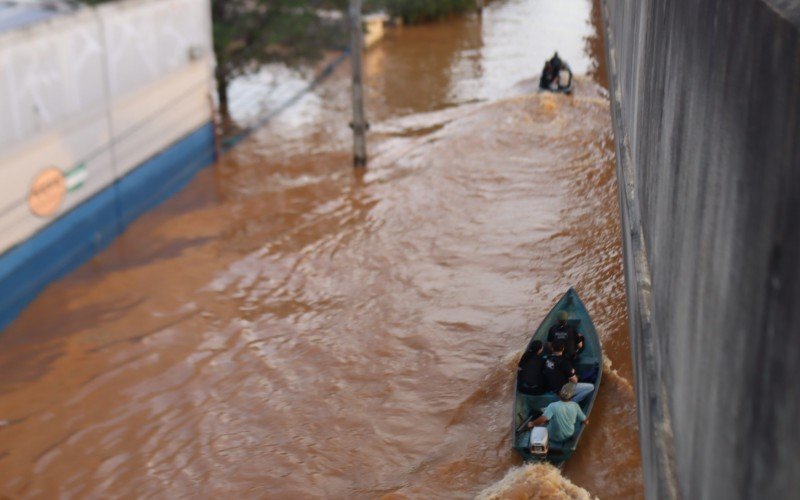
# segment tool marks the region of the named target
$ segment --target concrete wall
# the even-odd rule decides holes
[[[800,116],[800,3],[796,0],[604,0],[604,12],[620,185],[626,276],[646,487],[649,498],[790,498],[800,490],[800,392],[797,388],[800,360]]]

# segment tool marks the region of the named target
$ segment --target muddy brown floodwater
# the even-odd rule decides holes
[[[347,67],[193,181],[186,190],[137,222],[107,250],[67,278],[49,287],[0,337],[0,497],[389,498],[463,498],[478,495],[517,498],[594,495],[609,499],[642,496],[635,406],[626,320],[613,145],[607,94],[598,78],[579,76],[573,96],[536,93],[535,75],[554,48],[582,75],[601,75],[597,7],[582,0],[510,0],[491,3],[482,19],[469,17],[435,25],[395,30],[366,56],[371,162],[365,174],[350,167]],[[589,430],[562,475],[548,466],[524,467],[510,449],[511,398],[516,359],[542,317],[569,285],[575,285],[595,319],[609,363]]]

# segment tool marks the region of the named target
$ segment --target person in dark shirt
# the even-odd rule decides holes
[[[543,351],[543,343],[536,339],[532,344],[530,349],[525,352],[520,360],[518,368],[519,373],[517,378],[519,383],[518,387],[521,392],[531,395],[538,395],[547,392],[548,388],[543,372],[545,360],[542,355]]]
[[[575,402],[580,402],[594,390],[593,384],[578,382],[578,378],[572,365],[565,355],[565,342],[560,339],[555,339],[552,343],[552,353],[545,362],[544,375],[550,390],[558,393],[566,383],[571,382],[575,384],[575,393],[571,400]]]
[[[551,344],[551,354],[545,362],[544,374],[550,391],[557,392],[568,382],[574,377],[574,381],[578,381],[574,369],[568,359],[564,356],[565,346],[564,340],[560,339],[555,339]]]
[[[559,57],[557,52],[555,52],[553,57],[549,60],[550,65],[551,65],[553,72],[556,76],[560,70],[561,70],[563,66],[563,62]]]
[[[552,343],[556,340],[564,340],[566,351],[566,356],[572,361],[583,348],[584,344],[584,337],[572,326],[568,324],[569,315],[567,311],[559,311],[557,319],[557,323],[549,329],[547,340],[552,353],[553,347]]]
[[[540,81],[539,85],[540,89],[550,89],[555,78],[550,61],[546,61],[542,72],[540,77]]]
[[[557,51],[550,60],[545,60],[545,65],[540,78],[540,83],[539,85],[541,89],[553,89],[553,83],[560,87],[559,76],[559,72],[567,65],[559,58]]]

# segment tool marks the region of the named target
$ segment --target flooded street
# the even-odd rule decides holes
[[[589,429],[562,474],[576,486],[602,498],[639,498],[642,494],[639,449],[626,317],[613,141],[607,94],[598,70],[602,48],[597,7],[587,0],[511,0],[492,2],[483,14],[427,26],[396,29],[365,56],[370,165],[364,173],[351,168],[348,65],[244,142],[174,198],[133,224],[111,247],[76,272],[46,290],[0,337],[0,497],[374,498],[469,498],[492,486],[522,499],[535,495],[535,468],[498,482],[522,463],[510,448],[511,401],[517,358],[544,315],[571,284],[592,313],[609,362]],[[556,48],[579,76],[573,96],[536,93],[539,69]],[[547,496],[563,487],[557,474]]]

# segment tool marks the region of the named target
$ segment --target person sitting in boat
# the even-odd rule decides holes
[[[539,395],[548,392],[548,386],[543,374],[545,360],[543,356],[543,344],[540,340],[535,340],[521,358],[518,367],[518,387],[521,392],[530,395]]]
[[[569,315],[567,311],[559,311],[557,318],[557,323],[549,329],[547,338],[548,344],[552,352],[552,344],[556,339],[563,340],[566,346],[566,355],[570,360],[574,360],[577,355],[581,352],[584,346],[584,337],[573,326],[568,323]]]
[[[552,353],[545,362],[544,374],[551,391],[556,392],[560,391],[563,386],[570,382],[575,383],[574,394],[571,400],[577,403],[581,401],[594,391],[594,385],[590,383],[580,382],[572,365],[565,355],[565,342],[560,339],[555,339],[552,344]]]
[[[559,392],[560,401],[553,402],[546,407],[542,415],[528,424],[529,428],[546,425],[548,429],[548,433],[550,441],[562,442],[566,441],[574,435],[576,423],[579,421],[586,425],[590,422],[577,403],[571,400],[574,396],[576,389],[575,384],[568,383],[563,386]]]

